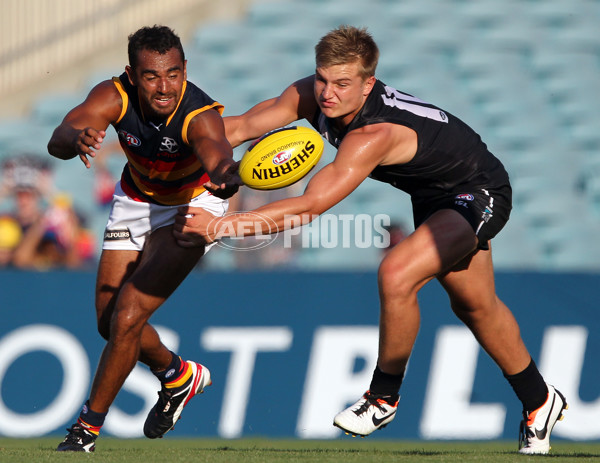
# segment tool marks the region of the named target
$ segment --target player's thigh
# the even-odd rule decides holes
[[[404,279],[412,280],[416,283],[427,280],[450,268],[470,254],[475,250],[477,243],[476,236],[471,226],[462,215],[452,209],[442,209],[433,214],[411,234],[392,249],[384,259],[380,268],[380,273],[401,272]]]
[[[141,252],[132,250],[108,250],[104,249],[102,253],[99,264],[97,274],[95,302],[98,326],[100,331],[103,335],[107,335],[111,317],[120,291],[125,281],[133,274],[139,263],[141,256]]]
[[[176,242],[173,236],[173,226],[169,225],[158,229],[147,238],[144,250],[139,265],[129,280],[140,306],[145,310],[153,311],[172,294],[195,266],[204,253],[204,247],[182,248]]]

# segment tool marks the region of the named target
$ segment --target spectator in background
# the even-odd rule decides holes
[[[2,266],[12,266],[23,269],[46,270],[56,268],[83,268],[94,260],[95,247],[93,234],[82,226],[82,218],[74,211],[70,197],[63,193],[55,193],[50,165],[46,160],[26,153],[6,160],[2,166],[2,196],[12,200],[12,209],[6,218],[14,222],[4,222],[4,228],[19,238],[6,240],[12,247],[4,246]],[[15,234],[11,225],[18,227],[19,233]]]
[[[12,263],[13,254],[15,249],[21,240],[22,236],[21,228],[16,220],[10,216],[0,216],[0,268],[9,267]]]
[[[111,205],[116,184],[119,178],[122,165],[126,160],[117,139],[109,142],[105,141],[98,151],[94,164],[94,198],[98,206],[107,208]],[[108,160],[118,158],[118,175],[111,171],[110,161]]]
[[[2,164],[2,180],[0,188],[0,198],[6,199],[12,203],[12,214],[24,231],[37,220],[43,212],[44,206],[44,199],[49,197],[52,193],[53,187],[52,172],[48,161],[32,154],[20,154],[6,159]]]
[[[24,233],[21,241],[14,251],[12,262],[15,267],[25,269],[46,270],[56,268],[67,268],[71,269],[82,268],[93,261],[94,239],[92,233],[83,228],[79,218],[72,207],[70,198],[65,194],[55,196],[50,206],[35,222],[30,225]]]

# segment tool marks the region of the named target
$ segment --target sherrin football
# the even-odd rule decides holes
[[[267,133],[252,143],[242,157],[239,168],[239,175],[244,184],[251,188],[259,190],[271,190],[290,186],[307,175],[320,159],[324,148],[324,141],[320,134],[313,129],[301,126],[291,126],[278,129]]]

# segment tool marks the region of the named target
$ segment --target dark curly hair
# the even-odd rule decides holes
[[[131,67],[135,69],[137,62],[138,53],[143,50],[148,50],[155,51],[161,54],[167,53],[170,49],[174,48],[178,49],[181,55],[182,61],[186,61],[180,38],[169,27],[163,26],[155,25],[152,27],[142,27],[134,33],[129,36],[128,51],[129,63]]]

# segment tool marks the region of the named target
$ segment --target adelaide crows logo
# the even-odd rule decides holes
[[[163,151],[170,153],[177,153],[179,149],[178,143],[173,139],[168,137],[163,137],[160,148]]]

